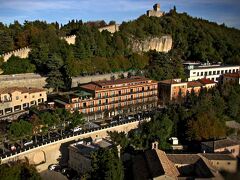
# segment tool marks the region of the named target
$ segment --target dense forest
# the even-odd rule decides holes
[[[4,63],[0,61],[0,68],[7,74],[30,72],[36,72],[48,76],[48,83],[49,87],[64,89],[69,88],[71,77],[81,75],[86,75],[133,70],[145,72],[147,76],[159,80],[166,78],[179,77],[184,77],[184,73],[182,65],[182,61],[186,60],[218,62],[220,61],[226,64],[240,64],[240,31],[236,29],[228,27],[197,18],[193,18],[185,13],[176,13],[176,7],[160,18],[154,17],[148,17],[144,15],[135,20],[127,22],[123,22],[120,27],[120,31],[113,34],[106,31],[99,32],[98,28],[106,25],[105,21],[89,22],[83,23],[82,21],[74,20],[65,25],[60,25],[56,22],[51,24],[40,21],[35,21],[31,22],[27,21],[23,24],[16,22],[7,26],[0,22],[0,54],[2,54],[21,47],[30,46],[32,50],[28,59],[22,60],[16,57],[12,57],[8,62]],[[150,37],[160,37],[166,34],[173,36],[173,48],[169,53],[163,54],[164,53],[149,52],[137,54],[132,52],[130,48],[131,38],[143,39]],[[63,39],[58,38],[74,34],[77,36],[75,45],[68,45]],[[16,66],[11,70],[13,63]],[[111,20],[110,24],[116,23]]]

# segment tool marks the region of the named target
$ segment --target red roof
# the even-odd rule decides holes
[[[91,90],[99,90],[110,89],[119,87],[121,87],[116,85],[124,85],[122,84],[126,85],[124,86],[135,85],[134,83],[157,83],[157,81],[151,80],[147,78],[143,77],[136,76],[136,77],[120,79],[115,80],[111,80],[107,81],[108,80],[98,81],[94,81],[80,86],[81,88]]]
[[[212,80],[204,78],[202,79],[197,80],[204,85],[209,84],[216,84],[216,82]]]
[[[201,87],[203,84],[198,81],[191,81],[187,82],[187,84],[188,88],[193,87]]]
[[[237,78],[240,78],[240,73],[228,73],[223,75],[225,77]]]
[[[29,94],[33,93],[46,91],[43,89],[35,88],[19,87],[8,87],[6,88],[0,88],[0,94],[12,93],[16,91],[18,91],[22,93],[31,93]]]

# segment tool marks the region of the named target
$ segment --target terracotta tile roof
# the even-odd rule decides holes
[[[213,82],[215,81],[208,79],[205,78],[197,80],[204,85],[209,84],[216,84],[216,82]]]
[[[137,83],[141,82],[146,83],[148,80],[148,83],[157,83],[157,81],[151,80],[147,78],[143,77],[135,76],[136,77],[120,79],[115,80],[111,80],[107,81],[108,80],[100,81],[94,81],[81,86],[80,87],[84,89],[93,90],[101,90],[103,89],[114,88],[112,87],[111,86],[123,84],[132,83]]]
[[[167,154],[167,156],[169,159],[170,160],[175,164],[194,164],[201,158],[196,154]]]
[[[236,73],[227,73],[222,76],[226,77],[235,78],[240,78],[240,72]]]
[[[170,79],[166,80],[160,81],[160,83],[165,84],[179,84],[188,83],[186,82],[179,82],[173,79]]]
[[[19,87],[10,87],[6,88],[0,88],[0,94],[12,93],[16,91],[18,91],[22,93],[33,93],[45,91],[44,89],[35,88]]]
[[[213,148],[214,150],[227,147],[232,146],[239,145],[239,143],[235,141],[228,139],[224,139],[220,140],[212,141],[202,142],[202,144],[207,146]]]
[[[205,157],[209,160],[238,160],[231,154],[224,154],[210,153],[202,153],[201,155]]]
[[[198,81],[189,81],[188,83],[187,81],[187,86],[188,88],[199,87],[203,86],[203,84]]]
[[[181,174],[179,172],[173,163],[169,160],[165,152],[158,149],[154,149],[152,150],[146,151],[145,155],[147,160],[149,169],[153,178],[156,177],[163,175],[166,175],[175,178]]]

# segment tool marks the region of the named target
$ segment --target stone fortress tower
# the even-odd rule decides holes
[[[155,17],[159,17],[163,16],[163,12],[160,11],[160,4],[158,4],[160,3],[156,4],[153,6],[153,10],[148,10],[147,12],[147,16],[149,17],[153,17],[151,16]]]

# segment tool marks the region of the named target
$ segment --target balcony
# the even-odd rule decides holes
[[[157,100],[157,94],[151,94],[153,95],[143,96],[144,97],[131,98],[119,100],[113,101],[106,103],[106,102],[104,103],[92,105],[81,107],[77,108],[78,110],[90,108],[102,106],[116,104],[126,102],[128,102],[140,100],[139,102],[135,102],[137,103],[141,103],[148,102],[147,98],[148,99],[152,97],[155,97]]]
[[[147,90],[134,92],[121,93],[120,95],[118,94],[109,95],[109,96],[95,97],[94,100],[107,99],[105,98],[119,97],[128,95],[132,95],[141,93],[150,92],[157,91],[157,89],[149,89],[151,90]]]

